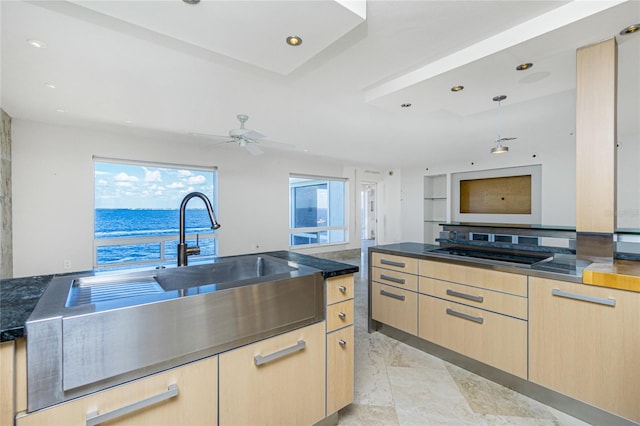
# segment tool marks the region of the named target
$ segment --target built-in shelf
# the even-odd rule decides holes
[[[446,173],[441,175],[425,176],[424,179],[424,243],[431,244],[436,244],[436,240],[439,236],[441,228],[440,223],[446,222],[448,201],[447,192],[447,184]]]

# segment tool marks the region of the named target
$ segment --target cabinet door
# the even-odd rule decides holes
[[[546,387],[640,423],[640,318],[640,294],[618,290],[530,277],[529,301],[530,355],[530,380]]]
[[[417,293],[389,286],[382,285],[374,282],[371,287],[372,295],[372,319],[384,323],[413,335],[417,335],[418,319],[418,304]]]
[[[354,387],[354,327],[350,326],[327,335],[327,415],[330,415],[349,404],[353,401]]]
[[[88,424],[88,417],[112,412],[157,397],[162,400],[152,404],[145,405],[127,414],[123,414],[107,424],[123,426],[190,425],[215,425],[217,416],[216,392],[217,374],[217,357],[213,357],[176,368],[109,389],[98,393],[16,418],[16,426],[40,426],[45,425],[84,426]],[[162,399],[163,396],[173,395],[177,391],[177,395]]]
[[[9,341],[0,343],[0,389],[2,390],[0,393],[0,425],[10,425],[13,423],[14,411],[15,389],[14,383],[15,371],[15,365],[14,361],[15,357],[15,341]]]
[[[424,295],[420,295],[419,318],[419,337],[520,377],[527,379],[527,322],[522,320],[495,313]]]
[[[325,323],[322,322],[261,341],[220,355],[219,410],[220,425],[282,425],[287,424],[310,425],[324,418],[325,410],[325,355]]]

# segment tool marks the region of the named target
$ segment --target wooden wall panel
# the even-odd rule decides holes
[[[615,193],[616,159],[616,101],[617,45],[614,38],[600,43],[582,48],[577,50],[576,151],[576,210],[577,214],[576,227],[578,232],[613,233],[615,229],[616,201]]]
[[[531,175],[523,175],[519,176],[511,176],[491,178],[464,180],[460,181],[460,213],[466,213],[497,214],[531,214],[532,196],[532,179]]]

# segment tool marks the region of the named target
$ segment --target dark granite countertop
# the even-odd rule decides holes
[[[582,267],[576,267],[575,255],[558,254],[558,259],[548,262],[541,262],[537,265],[527,266],[477,258],[473,258],[439,253],[433,251],[441,246],[412,242],[405,242],[393,244],[370,247],[368,251],[374,251],[423,259],[440,260],[452,263],[496,270],[524,275],[534,276],[578,283],[582,283]]]
[[[24,326],[27,319],[35,307],[42,295],[53,278],[61,275],[43,275],[37,276],[0,280],[0,342],[10,341],[24,336]],[[320,270],[325,278],[354,273],[360,271],[357,266],[283,250],[271,252],[261,253]],[[87,271],[80,274],[92,274],[94,271]]]

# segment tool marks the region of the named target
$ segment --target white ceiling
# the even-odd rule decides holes
[[[297,150],[363,165],[409,167],[486,157],[497,135],[498,119],[494,95],[509,96],[501,105],[502,136],[516,136],[509,156],[528,156],[548,143],[571,139],[575,124],[575,49],[616,36],[619,46],[619,139],[638,138],[640,117],[640,35],[617,36],[622,27],[640,23],[640,1],[367,1],[300,0],[296,1],[228,1],[204,0],[193,6],[180,0],[112,1],[1,1],[2,108],[14,117],[74,125],[168,132],[188,144],[198,134],[224,135],[238,124],[235,117],[239,112],[250,115],[247,127],[268,135],[270,140],[294,145]],[[289,34],[303,37],[302,45],[290,48],[284,41]],[[26,42],[33,38],[47,43],[47,49],[35,49]],[[535,63],[530,70],[517,72],[515,66],[526,61]],[[454,94],[449,88],[460,83],[465,90]],[[411,108],[400,108],[401,103],[412,103]]]

